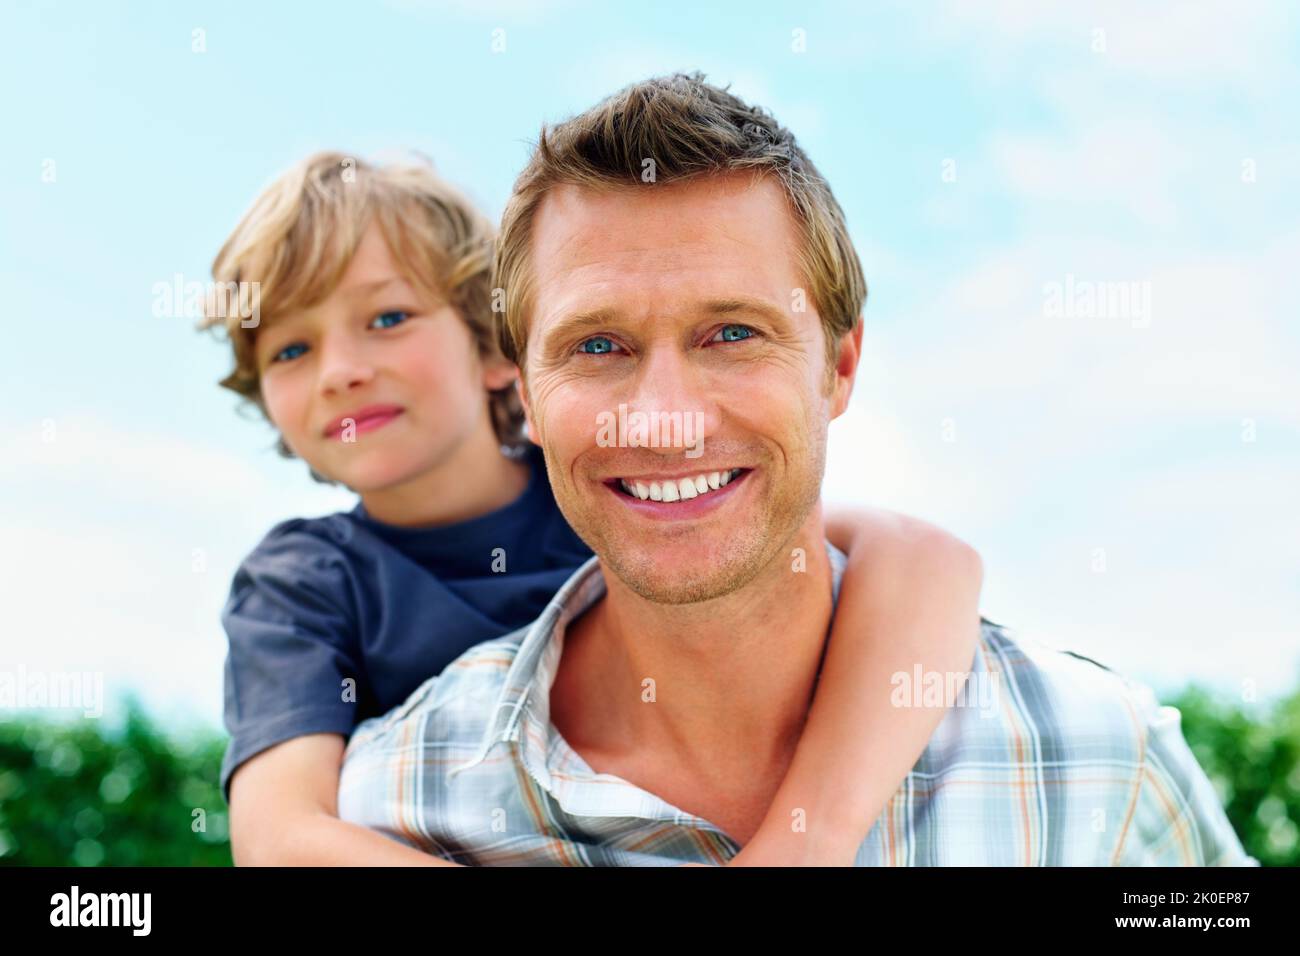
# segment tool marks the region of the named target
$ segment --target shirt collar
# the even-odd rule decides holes
[[[550,740],[524,739],[524,719],[527,714],[538,737],[549,738],[549,692],[555,677],[563,646],[562,634],[570,623],[606,594],[606,587],[597,556],[593,556],[575,571],[555,595],[544,611],[526,630],[505,679],[484,735],[474,757],[448,772],[449,777],[476,765],[485,759],[496,744],[521,741],[522,752],[540,748],[526,763],[544,786],[551,787],[546,756]],[[827,541],[826,545],[832,572],[832,609],[837,605],[846,556]]]
[[[532,706],[545,723],[549,721],[549,690],[554,678],[563,644],[562,639],[552,640],[575,618],[604,596],[606,589],[598,558],[593,556],[577,569],[557,592],[541,615],[527,628],[508,672],[479,748],[470,761],[449,771],[450,776],[480,763],[497,743],[507,743],[520,739],[522,720],[531,695],[535,695]]]

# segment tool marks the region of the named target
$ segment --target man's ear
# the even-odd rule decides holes
[[[525,377],[521,373],[515,380],[516,388],[525,417],[527,427],[528,437],[533,443],[540,446],[541,438],[532,414],[531,402]]]
[[[860,358],[864,324],[860,315],[853,329],[842,336],[839,342],[837,359],[833,372],[833,390],[831,410],[831,419],[837,418],[846,410],[852,391]]]

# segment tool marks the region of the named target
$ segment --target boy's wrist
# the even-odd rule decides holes
[[[865,834],[857,829],[824,821],[819,825],[795,830],[788,821],[781,824],[764,824],[728,865],[741,866],[851,866]]]

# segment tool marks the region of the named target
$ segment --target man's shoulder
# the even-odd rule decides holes
[[[480,716],[484,724],[492,715],[492,709],[504,686],[521,644],[528,631],[526,626],[510,634],[474,645],[454,660],[440,673],[426,680],[401,704],[386,713],[363,722],[357,726],[349,742],[349,749],[372,741],[413,720],[453,721],[473,733],[473,724]]]
[[[1037,682],[1071,700],[1081,699],[1118,701],[1131,697],[1136,686],[1129,678],[1096,659],[1001,624],[982,618],[979,646],[987,668]]]
[[[939,731],[954,741],[977,739],[985,743],[995,737],[1027,748],[1025,757],[1048,761],[1088,760],[1097,759],[1136,764],[1141,760],[1150,720],[1158,706],[1150,689],[1097,661],[1072,650],[1060,648],[984,619],[970,676]]]

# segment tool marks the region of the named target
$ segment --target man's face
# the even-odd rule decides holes
[[[532,436],[543,447],[557,502],[572,526],[624,583],[646,599],[668,604],[696,602],[727,594],[748,583],[784,549],[820,496],[827,425],[848,403],[861,332],[846,336],[837,367],[828,369],[821,321],[798,266],[799,236],[783,190],[770,178],[732,173],[680,183],[600,190],[564,185],[549,192],[537,212],[532,240],[534,289],[522,391]],[[702,423],[702,455],[690,447],[667,447],[678,433],[650,432],[660,447],[620,447],[611,441],[611,421],[633,422],[638,411],[648,420]],[[657,487],[662,501],[644,500],[635,492]]]

